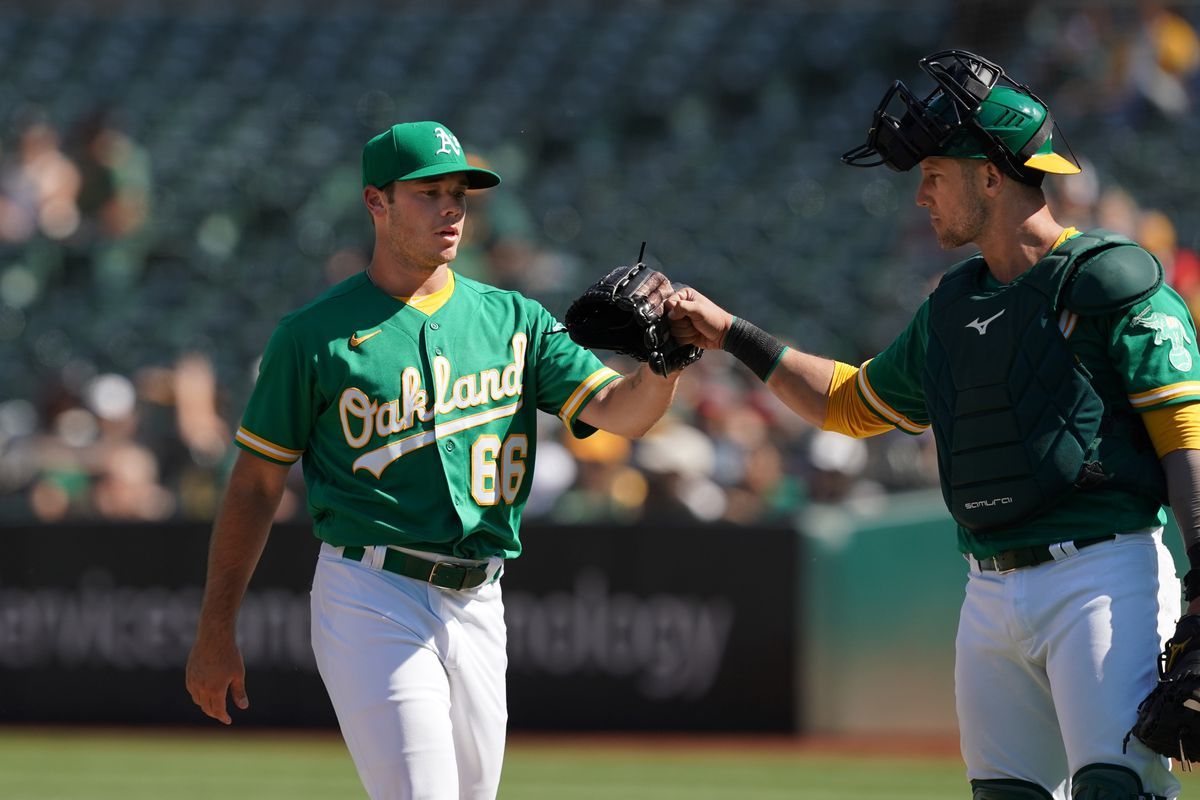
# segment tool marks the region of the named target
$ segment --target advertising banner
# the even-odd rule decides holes
[[[796,723],[798,537],[792,532],[709,527],[668,529],[529,526],[522,531],[527,553],[507,565],[503,582],[509,638],[509,726],[515,729],[706,730],[791,730]],[[184,688],[184,667],[200,605],[209,530],[207,526],[96,526],[0,528],[6,555],[0,562],[0,722],[208,723]],[[332,725],[336,723],[310,651],[308,595],[318,544],[305,526],[275,526],[239,616],[239,640],[245,661],[251,709],[233,713],[238,725]]]

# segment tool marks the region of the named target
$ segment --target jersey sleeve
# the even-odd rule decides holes
[[[1181,405],[1173,405],[1144,412],[1142,418],[1155,449],[1157,455],[1161,458],[1176,450],[1183,449],[1200,450],[1200,402],[1189,402]]]
[[[235,443],[243,449],[272,462],[287,465],[298,461],[306,448],[314,420],[313,387],[313,370],[311,357],[305,354],[292,332],[285,326],[279,326],[270,338],[260,364],[258,377],[235,438]]]
[[[893,425],[875,414],[865,403],[857,388],[859,368],[835,361],[833,374],[827,396],[826,418],[822,429],[858,438],[862,438],[893,430]]]
[[[857,375],[856,388],[859,398],[876,416],[906,433],[917,435],[927,429],[930,424],[920,377],[924,367],[928,329],[929,303],[928,298],[918,310],[909,324],[891,344],[874,358],[863,364]]]
[[[537,342],[537,392],[536,405],[541,410],[558,416],[577,438],[589,437],[597,429],[578,420],[579,414],[604,386],[621,377],[619,373],[604,365],[595,354],[575,343],[567,333],[559,333],[563,326],[544,308],[536,304],[534,336]]]
[[[1110,350],[1113,362],[1124,380],[1129,402],[1135,411],[1142,412],[1200,400],[1200,354],[1197,350],[1195,326],[1185,302],[1173,289],[1165,285],[1148,299],[1131,307],[1114,327]]]

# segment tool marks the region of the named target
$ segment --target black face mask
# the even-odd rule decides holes
[[[882,165],[901,172],[910,170],[925,157],[939,152],[962,127],[962,120],[953,114],[935,114],[930,109],[944,93],[939,87],[923,101],[914,95],[902,81],[893,82],[874,112],[866,143],[842,154],[842,161],[852,166],[871,167]],[[942,102],[943,111],[948,112],[956,110],[952,103]]]
[[[840,159],[848,165],[862,167],[885,165],[896,171],[908,171],[926,157],[940,153],[955,135],[966,129],[979,137],[982,152],[1008,174],[1027,184],[1042,175],[1023,167],[1024,158],[1017,162],[998,139],[974,122],[974,116],[997,83],[1002,79],[1040,102],[1029,90],[1008,78],[1001,67],[979,56],[960,50],[946,50],[922,58],[918,64],[938,85],[923,101],[898,80],[893,83],[875,110],[866,143],[844,153]],[[1033,149],[1041,145],[1050,130],[1050,116],[1047,111],[1045,132]]]

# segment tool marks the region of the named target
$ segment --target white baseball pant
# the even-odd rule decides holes
[[[1019,779],[1040,785],[1062,800],[1070,798],[1070,776],[1089,763],[1123,765],[1140,775],[1144,790],[1174,799],[1181,788],[1167,761],[1131,738],[1125,754],[1122,741],[1135,720],[1137,706],[1157,682],[1156,657],[1180,615],[1180,588],[1171,554],[1162,543],[1160,530],[1120,535],[1113,541],[1091,545],[1059,560],[1000,574],[981,570],[972,561],[956,642],[956,701],[962,749],[969,779]]]
[[[316,568],[311,596],[312,623],[311,634],[316,661],[359,776],[372,800],[493,800],[497,793],[503,757],[507,719],[505,676],[507,666],[506,633],[499,581],[462,591],[447,590],[378,569],[382,548],[369,548],[361,563],[340,557],[340,549],[323,544]]]

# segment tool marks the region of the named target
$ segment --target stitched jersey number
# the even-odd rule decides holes
[[[471,452],[471,494],[480,506],[494,506],[502,497],[505,503],[512,504],[516,498],[526,473],[525,459],[528,449],[528,437],[522,434],[513,434],[502,442],[495,434],[485,434],[476,439]]]

